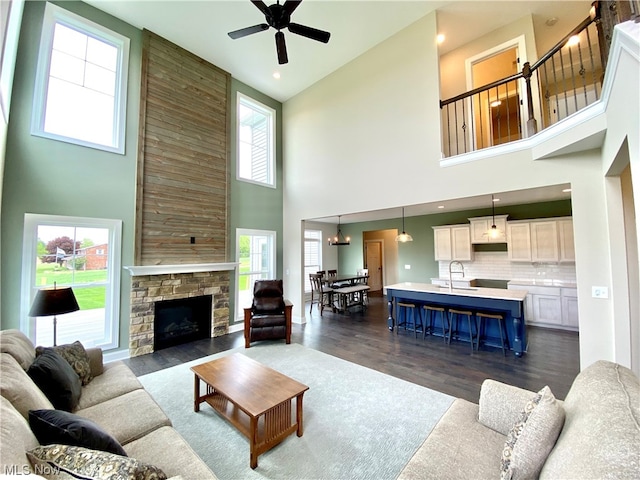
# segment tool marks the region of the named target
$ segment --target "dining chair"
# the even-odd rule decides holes
[[[325,306],[329,306],[333,308],[333,289],[325,285],[322,276],[323,275],[310,273],[309,276],[311,287],[311,292],[310,315],[312,311],[313,304],[316,303],[320,312],[321,317]]]

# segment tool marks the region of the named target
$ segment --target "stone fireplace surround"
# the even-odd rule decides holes
[[[229,324],[229,306],[230,272],[236,270],[238,263],[209,263],[203,264],[159,265],[147,266],[132,266],[124,267],[132,275],[130,305],[129,354],[133,357],[153,352],[154,330],[154,302],[206,295],[213,295],[211,326],[212,337],[228,334]]]

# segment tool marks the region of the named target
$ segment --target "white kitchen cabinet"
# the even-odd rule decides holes
[[[553,220],[547,221],[535,221],[530,223],[531,245],[531,262],[559,262],[559,243],[558,236],[557,221]]]
[[[494,216],[468,218],[470,223],[471,241],[472,244],[501,243],[506,243],[506,220],[509,215],[495,215],[495,223],[498,233],[497,237],[491,237],[488,233],[494,221]]]
[[[568,263],[575,262],[574,232],[572,219],[562,219],[557,222],[558,226],[559,248],[559,261]]]
[[[524,306],[526,324],[537,326],[577,331],[579,326],[578,315],[577,288],[567,287],[536,285],[529,283],[516,283],[512,280],[508,285],[508,289],[517,290],[524,290],[528,292]]]
[[[577,289],[573,288],[561,288],[562,311],[563,325],[577,330],[579,326],[578,313],[578,308]]]
[[[531,262],[531,245],[530,222],[507,222],[507,251],[509,260],[515,262],[523,261],[527,262]]]
[[[436,261],[449,261],[453,260],[466,261],[471,261],[473,257],[473,253],[470,238],[470,230],[469,225],[449,225],[445,226],[432,227],[434,231],[434,255]]]

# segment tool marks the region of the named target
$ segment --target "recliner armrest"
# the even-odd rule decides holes
[[[479,416],[478,421],[484,425],[506,436],[519,418],[527,402],[533,398],[536,393],[530,391],[490,379],[487,379],[482,383],[479,402]]]
[[[89,358],[90,367],[93,378],[102,374],[104,370],[103,365],[103,353],[101,349],[96,347],[92,347],[90,348],[86,348],[85,350]]]

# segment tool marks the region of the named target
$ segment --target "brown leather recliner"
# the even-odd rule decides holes
[[[284,299],[283,292],[283,280],[257,280],[254,285],[252,306],[244,309],[244,328],[245,348],[249,348],[252,341],[271,339],[285,339],[287,344],[290,344],[291,328],[292,303]]]

